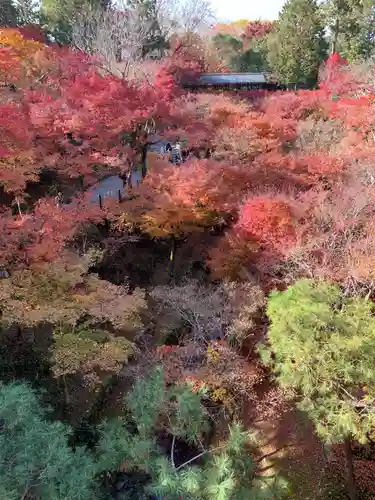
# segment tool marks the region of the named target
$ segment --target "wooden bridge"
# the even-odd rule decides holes
[[[200,90],[229,91],[263,90],[272,91],[279,91],[292,90],[300,88],[305,88],[304,85],[299,83],[286,85],[276,82],[267,81],[267,77],[265,73],[204,73],[191,77],[187,77],[181,81],[181,87],[194,91]]]

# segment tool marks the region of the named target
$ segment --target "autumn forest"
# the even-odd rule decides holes
[[[167,4],[153,0],[132,0],[121,10],[104,2],[41,2],[0,0],[0,500],[260,500],[375,499],[375,104],[373,38],[363,36],[375,6],[362,11],[355,1],[325,2],[322,8],[313,0],[288,0],[277,22],[245,21],[215,25],[210,5],[204,0]],[[271,81],[305,84],[304,90],[216,92],[184,90],[183,79],[208,72],[227,73],[235,71],[263,71]],[[168,151],[150,147],[157,140],[180,145],[182,162],[172,162]],[[99,185],[114,175],[122,186],[109,196],[95,196]]]

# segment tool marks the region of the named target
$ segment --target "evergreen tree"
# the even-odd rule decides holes
[[[324,37],[324,28],[321,18],[321,13],[315,0],[288,0],[283,7],[275,32],[270,35],[268,41],[269,49],[268,58],[271,69],[283,83],[304,83],[308,85],[314,85],[317,80],[318,71],[320,64],[325,57],[327,46]]]
[[[248,72],[263,72],[268,70],[267,55],[267,51],[262,49],[264,47],[257,47],[246,50],[238,56],[237,61],[237,66],[239,71]]]
[[[163,371],[156,369],[147,381],[137,381],[134,388],[126,398],[126,407],[129,413],[127,419],[118,419],[105,424],[101,427],[102,437],[98,450],[100,458],[99,470],[115,470],[127,463],[129,473],[139,470],[145,471],[150,479],[146,489],[138,491],[138,498],[145,498],[146,493],[157,494],[160,498],[192,500],[240,500],[284,498],[286,493],[285,484],[271,477],[259,479],[256,475],[256,467],[244,448],[249,437],[239,424],[231,425],[228,441],[215,449],[204,449],[198,452],[195,457],[180,464],[175,463],[174,453],[176,439],[198,445],[207,426],[207,416],[201,401],[204,391],[193,392],[191,386],[185,384],[170,388],[165,388]],[[166,456],[158,446],[156,438],[162,431],[171,437],[172,441],[170,456]]]
[[[22,26],[28,24],[35,24],[38,20],[38,11],[39,9],[37,0],[0,0],[0,27],[11,27]]]
[[[15,6],[11,0],[0,0],[0,27],[12,27],[17,25],[17,10]]]
[[[234,71],[238,71],[238,58],[241,57],[243,50],[243,45],[242,41],[235,37],[229,34],[223,33],[218,33],[213,37],[212,42],[218,53],[219,57],[223,60],[228,67]]]
[[[250,43],[247,43],[248,46],[246,51],[244,47],[244,41],[237,38],[231,35],[223,33],[218,33],[213,37],[212,42],[215,48],[218,52],[219,57],[223,60],[228,67],[234,71],[247,72],[253,72],[265,71],[268,69],[267,54],[267,37],[265,36],[254,40]]]
[[[95,492],[94,483],[95,468],[93,460],[83,449],[78,448],[74,451],[68,446],[69,430],[66,426],[59,422],[53,422],[46,420],[45,415],[34,392],[25,384],[14,383],[6,385],[0,384],[0,498],[5,500],[18,500],[22,498],[37,498],[41,500],[88,500],[98,498]]]
[[[374,54],[375,46],[375,4],[374,0],[326,0],[322,5],[322,9],[329,32],[329,36],[331,47],[331,52],[338,52],[347,59],[351,61],[368,58]]]
[[[351,498],[355,498],[350,443],[352,437],[364,443],[372,431],[375,421],[375,353],[374,349],[375,331],[374,304],[367,299],[342,297],[339,287],[323,282],[316,282],[309,280],[301,280],[284,292],[275,292],[270,295],[267,312],[271,322],[269,332],[269,344],[261,349],[263,361],[272,367],[280,385],[295,392],[299,408],[308,413],[315,425],[318,434],[328,444],[345,442],[348,462],[348,475]]]
[[[94,456],[84,449],[77,446],[74,450],[68,444],[72,432],[63,423],[48,421],[36,395],[26,383],[0,384],[0,499],[17,500],[21,498],[37,498],[41,500],[103,500],[109,498],[96,479],[99,473],[106,472],[105,477],[119,478],[114,472],[121,470],[121,475],[111,493],[122,494],[124,499],[145,500],[156,496],[160,498],[192,500],[259,500],[287,498],[288,494],[285,483],[275,477],[257,477],[256,466],[244,448],[250,437],[239,424],[231,425],[228,440],[213,449],[201,449],[190,459],[186,458],[183,463],[177,463],[175,452],[177,441],[194,444],[199,447],[207,426],[207,415],[201,401],[204,391],[193,392],[194,386],[186,384],[165,388],[162,370],[156,370],[147,381],[137,381],[134,388],[126,398],[127,417],[109,421],[100,427],[100,440]],[[163,433],[171,437],[172,445],[169,455],[159,446],[157,440]]]

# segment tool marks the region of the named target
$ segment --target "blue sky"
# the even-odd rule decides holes
[[[217,17],[219,22],[231,21],[241,19],[259,19],[257,18],[268,20],[276,19],[280,10],[285,0],[212,0],[212,3],[217,13]]]

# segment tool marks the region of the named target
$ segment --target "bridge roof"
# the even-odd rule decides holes
[[[227,84],[238,84],[261,83],[265,83],[266,81],[265,75],[262,73],[207,73],[201,74],[198,78],[198,85]]]

